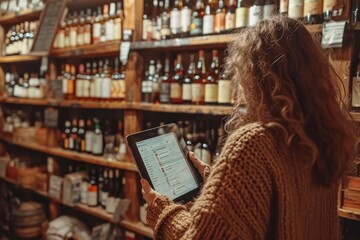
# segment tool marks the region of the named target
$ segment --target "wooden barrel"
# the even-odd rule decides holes
[[[38,203],[34,202],[23,202],[19,207],[12,209],[12,219],[11,217],[12,228],[15,235],[21,238],[33,238],[41,236],[41,224],[46,218],[42,205]]]

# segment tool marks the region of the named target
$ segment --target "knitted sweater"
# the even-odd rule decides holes
[[[200,195],[189,209],[184,205],[175,204],[168,198],[164,196],[158,196],[148,208],[147,221],[154,231],[155,239],[183,240],[196,239],[202,240],[213,239],[225,240],[238,239],[321,240],[332,240],[338,239],[337,194],[337,186],[326,188],[313,183],[311,179],[311,170],[299,159],[295,159],[286,151],[280,151],[276,146],[276,141],[268,130],[259,123],[254,123],[245,126],[230,135],[218,160],[212,168],[210,175],[204,185]]]

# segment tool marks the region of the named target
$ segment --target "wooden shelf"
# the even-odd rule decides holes
[[[360,221],[360,210],[351,210],[340,208],[338,208],[338,215],[343,218],[349,219],[357,221]]]
[[[355,122],[360,122],[360,112],[350,112]]]
[[[20,187],[27,190],[31,191],[52,201],[58,204],[61,204],[66,206],[71,207],[84,213],[104,220],[108,222],[111,222],[113,218],[113,215],[106,212],[103,208],[99,207],[90,207],[86,205],[82,204],[77,204],[73,206],[64,203],[59,199],[54,198],[49,196],[47,192],[40,191],[34,188],[25,187],[14,181],[10,179],[4,178],[0,178],[2,179],[6,182]],[[122,220],[120,225],[127,229],[142,235],[145,236],[152,238],[153,236],[153,230],[146,226],[141,222],[133,222],[126,220]]]
[[[51,102],[53,101],[43,99],[39,99],[21,98],[5,97],[1,97],[0,99],[0,103],[14,104],[29,105],[36,105],[43,106],[52,105]],[[54,103],[55,105],[55,102]]]
[[[131,171],[138,171],[135,163],[129,162],[125,162],[109,161],[103,157],[95,156],[90,154],[74,152],[75,151],[70,151],[59,148],[44,146],[40,145],[36,143],[26,142],[19,142],[8,139],[4,137],[0,137],[4,141],[10,144],[36,151],[51,155],[53,156],[60,157],[76,161],[108,167],[114,168]]]
[[[155,41],[140,41],[131,43],[131,50],[160,49],[174,49],[178,48],[201,47],[211,47],[218,46],[222,45],[222,46],[226,47],[227,43],[231,41],[233,37],[233,34],[222,34],[218,35],[200,36],[197,37],[181,38],[165,40]]]
[[[23,22],[28,21],[36,20],[39,19],[40,15],[41,15],[42,9],[38,10],[26,9],[28,10],[22,10],[21,12],[17,13],[9,13],[0,17],[0,25],[12,25]]]
[[[7,63],[24,62],[28,62],[41,60],[39,56],[25,55],[13,55],[11,56],[0,56],[0,63]]]
[[[98,58],[99,57],[113,56],[119,54],[120,46],[121,41],[110,41],[112,42],[108,42],[88,45],[83,46],[75,47],[60,49],[52,49],[50,53],[51,58],[52,57],[61,58],[66,58],[70,57],[73,58],[94,57]]]
[[[204,105],[194,105],[172,104],[158,104],[144,103],[140,102],[136,103],[135,102],[131,104],[131,108],[137,110],[148,111],[157,112],[180,113],[200,114],[217,115],[227,115],[231,113],[233,109],[233,108],[228,106]]]
[[[78,100],[64,100],[57,104],[58,106],[63,107],[85,108],[94,109],[126,109],[130,108],[130,104],[126,102],[122,101],[96,101]]]

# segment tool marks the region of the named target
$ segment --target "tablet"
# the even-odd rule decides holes
[[[132,134],[126,137],[128,144],[139,170],[141,177],[146,179],[155,191],[167,196],[175,202],[188,202],[198,195],[202,181],[201,175],[188,157],[188,149],[184,140],[176,124],[173,123]]]

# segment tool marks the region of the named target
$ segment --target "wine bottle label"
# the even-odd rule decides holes
[[[81,79],[77,79],[76,82],[76,86],[75,90],[76,88],[75,96],[81,98],[79,97],[83,97],[83,82],[85,82]]]
[[[96,93],[95,87],[95,83],[96,82],[92,81],[90,83],[90,98],[95,98],[96,97],[95,94],[96,94],[95,91]]]
[[[75,81],[73,80],[69,80],[67,81],[67,85],[68,89],[67,92],[69,95],[73,95],[74,93]]]
[[[218,103],[225,104],[227,104],[231,102],[231,81],[227,80],[219,80],[218,83]]]
[[[178,99],[182,97],[182,88],[180,84],[178,83],[171,83],[170,90],[170,99]]]
[[[203,18],[203,29],[202,33],[205,34],[209,34],[214,33],[214,15],[205,15]]]
[[[94,80],[95,96],[93,97],[100,98],[102,97],[102,80],[101,78],[97,78]]]
[[[216,84],[205,84],[205,102],[208,103],[216,103],[218,98],[218,85]]]
[[[158,25],[156,20],[154,21],[152,21],[152,38],[155,40],[159,40],[161,39],[160,28],[158,28]]]
[[[249,24],[250,26],[254,26],[257,22],[261,21],[263,18],[264,7],[259,5],[254,5],[250,7],[249,12]]]
[[[87,204],[87,199],[88,187],[88,183],[86,181],[82,181],[84,182],[81,182],[80,187],[80,202],[84,204]]]
[[[360,77],[353,77],[352,92],[352,106],[355,107],[360,107]]]
[[[82,92],[82,96],[86,98],[89,97],[90,97],[90,81],[88,80],[83,80],[82,86],[83,90]]]
[[[70,33],[70,45],[71,47],[75,47],[77,44],[77,32],[75,28],[71,28]]]
[[[160,85],[160,102],[163,103],[169,103],[170,101],[170,84],[168,83],[162,82]]]
[[[218,13],[215,15],[214,24],[214,31],[218,33],[224,31],[225,29],[225,22],[226,14],[222,12],[223,13]]]
[[[249,8],[241,7],[236,9],[236,28],[244,27],[248,25],[248,22]]]
[[[201,18],[192,18],[191,23],[190,30],[190,34],[193,35],[198,35],[202,34],[203,28],[203,19]]]
[[[62,90],[63,94],[67,94],[68,92],[68,88],[67,83],[68,85],[68,81],[65,77],[62,81]]]
[[[226,13],[225,24],[225,30],[230,30],[235,28],[236,18],[236,17],[235,13],[228,13],[227,15]]]
[[[82,139],[80,142],[80,150],[83,152],[87,151],[86,150],[86,144],[85,139]]]
[[[92,149],[92,153],[97,155],[102,154],[103,150],[103,135],[101,134],[94,134],[93,138]]]
[[[100,191],[100,199],[101,205],[106,206],[107,204],[108,196],[108,192],[102,191]]]
[[[184,32],[188,32],[190,31],[191,19],[191,14],[192,12],[190,8],[183,8],[181,11],[181,31]]]
[[[96,206],[98,203],[98,193],[97,186],[95,185],[91,185],[88,187],[87,198],[87,202],[89,206]]]
[[[181,29],[181,13],[177,9],[170,12],[170,25],[171,31],[172,33],[176,33],[180,31]]]
[[[201,149],[201,159],[204,163],[209,164],[211,163],[211,154],[209,150],[207,149]]]
[[[191,92],[192,94],[191,85],[192,84],[183,84],[182,87],[183,88],[182,91],[182,97],[183,101],[191,101],[192,99]]]
[[[80,46],[84,44],[84,33],[78,33],[77,36],[77,46]]]
[[[144,19],[143,21],[142,36],[142,40],[147,40],[148,38],[148,33],[150,28],[151,30],[151,20],[149,19]]]
[[[69,149],[69,139],[68,138],[64,138],[63,143],[64,150],[65,149]]]
[[[100,34],[100,42],[106,42],[107,38],[106,37],[107,35],[106,22],[102,24],[101,23]]]
[[[94,23],[93,26],[93,33],[92,37],[93,39],[93,43],[95,43],[99,42],[101,34],[101,24],[99,23]]]
[[[111,41],[115,39],[114,23],[113,19],[111,19],[106,22],[106,41]]]
[[[91,131],[86,131],[85,138],[85,142],[86,148],[85,146],[86,152],[92,152],[93,135],[93,132]]]
[[[102,89],[101,97],[104,98],[110,98],[111,96],[111,78],[102,78],[102,86],[101,91]]]
[[[69,138],[69,149],[73,150],[74,148],[75,150],[75,142],[74,138],[70,137]]]
[[[304,4],[304,0],[289,0],[289,4],[288,15],[290,18],[298,19],[303,17]]]
[[[287,14],[288,12],[288,8],[289,0],[280,0],[280,5],[279,10],[280,14]]]
[[[313,15],[323,14],[322,13],[322,6],[323,8],[322,0],[305,0],[304,3],[304,16]]]
[[[333,11],[332,10],[335,5],[336,7],[337,1],[337,0],[324,0],[323,8],[323,12]]]
[[[264,5],[263,19],[269,18],[270,17],[274,15],[275,13],[275,5],[273,4],[267,4],[269,5]]]
[[[116,18],[118,19],[115,19],[114,24],[114,39],[117,40],[121,40],[122,38],[122,20],[120,18]]]
[[[84,44],[86,45],[91,44],[91,33],[86,31],[85,31],[83,35],[84,40]]]
[[[193,83],[191,87],[192,93],[192,102],[196,103],[204,101],[205,89],[205,88],[204,84],[198,83]]]
[[[58,35],[57,43],[57,47],[60,48],[64,48],[65,40],[65,36],[64,31],[60,31]]]

